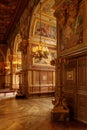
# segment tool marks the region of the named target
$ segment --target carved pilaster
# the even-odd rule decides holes
[[[57,75],[58,77],[56,78],[60,79],[57,81],[59,81],[57,85],[56,83],[56,91],[57,91],[55,96],[55,100],[54,107],[52,110],[52,120],[59,120],[57,121],[69,120],[69,111],[68,106],[66,102],[66,99],[64,98],[63,91],[63,74],[64,64],[67,64],[67,60],[66,62],[65,58],[59,58],[54,60],[54,65],[56,65],[58,73]],[[59,95],[58,94],[57,92],[59,92]],[[51,63],[53,63],[52,61]],[[59,91],[58,90],[59,87]]]

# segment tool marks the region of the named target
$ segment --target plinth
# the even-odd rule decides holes
[[[52,121],[69,121],[69,109],[64,109],[63,106],[57,106],[59,107],[54,107],[51,112],[51,117]]]

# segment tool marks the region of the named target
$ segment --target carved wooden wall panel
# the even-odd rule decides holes
[[[33,74],[32,77],[32,84],[34,85],[38,85],[40,80],[39,73],[38,71],[33,71],[32,74]]]
[[[87,122],[87,95],[78,94],[77,103],[77,116],[79,120]]]
[[[47,72],[45,71],[46,72],[40,71],[40,84],[42,85],[47,84]]]
[[[48,80],[47,79],[48,84],[53,84],[53,73],[52,72],[48,72],[47,74]]]
[[[86,57],[82,57],[77,60],[78,65],[77,63],[78,69],[77,74],[78,72],[77,83],[77,118],[82,121],[87,122],[87,79],[86,81],[87,77],[87,72],[86,74],[87,70],[87,58]]]
[[[74,118],[72,117],[76,118],[77,116],[77,109],[76,105],[77,101],[76,98],[76,94],[69,92],[65,92],[64,94],[66,99],[68,103],[68,105],[70,112],[70,118]]]
[[[78,90],[85,90],[86,84],[86,57],[82,57],[84,58],[79,58],[78,61],[78,73],[77,82],[78,86],[77,84],[78,87]]]
[[[86,58],[86,88],[85,88],[87,92],[87,56]]]
[[[77,61],[75,60],[70,60],[68,65],[66,66],[65,67],[64,81],[64,89],[68,91],[74,91],[76,88],[76,73],[77,69],[76,64],[77,66]]]
[[[82,57],[84,56],[80,57],[82,56],[72,59],[69,60],[69,64],[65,66],[64,77],[65,77],[64,80],[64,94],[68,102],[70,108],[71,116],[72,116],[77,119],[79,120],[87,123],[87,58],[86,56]]]
[[[36,71],[38,70],[32,70],[30,71],[29,72],[29,76],[33,79],[29,81],[28,79],[28,83],[29,85],[28,90],[29,94],[35,94],[39,93],[37,94],[46,93],[53,93],[54,91],[55,83],[54,85],[55,81],[54,83],[55,75],[54,76],[55,72],[53,71],[40,70]]]

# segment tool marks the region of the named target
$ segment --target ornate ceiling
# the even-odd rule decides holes
[[[18,21],[26,6],[29,2],[31,3],[30,6],[32,6],[32,3],[38,3],[39,0],[0,0],[0,44],[7,44],[7,40],[12,33],[16,27]],[[47,16],[45,17],[49,18],[49,22],[54,23],[53,21],[55,21],[53,17],[53,11],[52,7],[54,3],[54,0],[46,0],[48,1],[43,0],[43,7],[42,12],[44,17]]]
[[[4,44],[6,44],[7,39],[9,35],[12,31],[16,25],[17,22],[19,18],[27,3],[28,2],[30,1],[28,0],[0,0],[0,44],[6,43]]]

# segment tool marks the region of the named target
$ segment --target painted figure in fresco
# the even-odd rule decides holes
[[[62,50],[75,46],[74,45],[81,43],[79,42],[82,42],[82,30],[83,32],[82,27],[82,17],[80,13],[78,12],[79,8],[78,4],[78,0],[77,0],[73,2],[72,0],[70,1],[69,1],[65,4],[64,5],[61,10],[59,14],[59,18],[60,32],[61,51]]]

